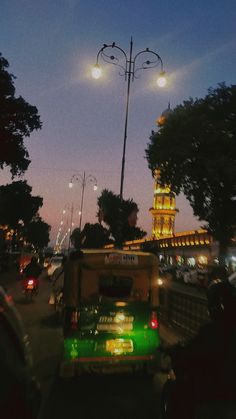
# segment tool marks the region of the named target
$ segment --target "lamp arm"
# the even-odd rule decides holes
[[[128,60],[127,55],[124,50],[113,42],[112,44],[108,45],[104,44],[104,45],[99,51],[97,55],[96,66],[98,65],[100,56],[105,62],[118,66],[122,71],[123,72],[119,74],[121,75],[125,75],[127,72],[127,68]],[[106,53],[104,51],[110,48],[111,49],[115,49],[121,52],[124,57],[125,61],[125,66],[121,65],[120,63],[120,59],[116,56],[112,54]]]
[[[133,63],[133,69],[134,69],[133,73],[133,77],[135,77],[135,75],[138,71],[151,68],[155,68],[156,67],[160,64],[161,68],[161,72],[163,72],[163,62],[160,56],[160,55],[153,51],[148,48],[145,49],[147,50],[143,50],[137,53],[134,58]],[[137,58],[144,54],[148,54],[150,58],[151,59],[148,59],[141,64],[141,66],[135,69],[136,62]],[[152,56],[152,60],[151,58]],[[153,58],[154,56],[154,60]]]
[[[90,181],[95,183],[96,184],[97,184],[97,180],[95,176],[89,174],[85,179],[85,182],[87,182],[87,180],[91,180]]]
[[[74,180],[78,181],[81,185],[82,187],[83,183],[83,179],[82,175],[78,174],[79,175],[74,175],[71,177],[71,181],[69,182],[73,183],[73,179]]]

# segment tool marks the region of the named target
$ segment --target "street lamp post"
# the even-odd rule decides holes
[[[163,63],[161,57],[155,52],[147,48],[139,52],[133,57],[133,42],[131,36],[129,55],[121,48],[114,43],[108,45],[104,43],[103,47],[98,51],[96,63],[92,70],[92,76],[96,79],[100,78],[102,71],[99,62],[100,57],[107,63],[118,66],[120,70],[119,74],[127,79],[127,91],[126,98],[125,119],[124,133],[123,146],[122,161],[120,187],[120,197],[123,198],[123,189],[124,179],[127,133],[129,107],[130,91],[131,81],[138,77],[137,73],[141,70],[157,67],[160,63],[161,70],[157,82],[160,87],[164,87],[166,84],[165,72],[163,70]],[[140,62],[139,58],[144,55],[146,55],[146,60]],[[118,55],[118,56],[114,56],[114,50]],[[121,55],[121,60],[119,57],[119,52]],[[122,64],[124,61],[125,65]]]
[[[69,238],[68,239],[68,254],[70,250],[71,240],[71,236],[72,230],[73,218],[74,206],[72,202],[71,207],[70,222],[70,227],[68,229]]]
[[[80,183],[81,187],[81,198],[80,213],[80,217],[79,228],[81,232],[82,222],[83,211],[84,197],[85,188],[86,186],[88,181],[89,181],[94,184],[94,190],[97,190],[97,178],[90,174],[86,176],[86,174],[84,170],[83,175],[79,174],[73,174],[69,183],[69,187],[72,188],[74,183],[74,181],[78,181]]]

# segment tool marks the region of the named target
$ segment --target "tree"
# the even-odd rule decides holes
[[[5,166],[9,166],[13,177],[25,172],[30,162],[28,152],[24,145],[24,137],[29,137],[32,131],[42,128],[37,108],[26,102],[21,96],[15,98],[14,76],[7,71],[9,64],[0,52],[0,142],[1,146],[0,161],[0,166],[1,170]]]
[[[109,231],[100,224],[98,223],[93,224],[87,223],[86,223],[81,233],[80,232],[79,228],[74,229],[71,236],[71,241],[73,245],[76,249],[83,248],[103,248],[105,244],[107,244],[111,242],[109,238]]]
[[[111,191],[104,189],[98,199],[98,206],[99,210],[98,213],[99,222],[104,221],[107,226],[109,227],[109,231],[111,235],[119,246],[125,241],[143,238],[147,233],[136,226],[137,220],[138,206],[132,199],[124,200],[120,196],[115,194]]]
[[[170,184],[173,191],[178,194],[182,191],[190,202],[195,216],[207,223],[204,227],[219,241],[220,249],[220,262],[224,264],[227,248],[234,233],[234,228],[236,224],[236,85],[227,86],[223,83],[214,89],[210,88],[207,95],[201,99],[189,99],[174,109],[158,132],[152,133],[146,154],[150,169],[161,168],[161,180],[163,184]]]
[[[37,215],[28,225],[25,232],[25,236],[28,242],[34,246],[37,250],[40,250],[47,246],[49,242],[49,235],[51,227],[41,219],[41,217]]]
[[[31,196],[32,187],[28,185],[26,181],[16,181],[6,185],[0,186],[0,225],[7,225],[9,229],[13,229],[15,232],[15,236],[24,234],[25,229],[37,214],[39,209],[43,204],[43,199],[39,196]]]
[[[81,247],[82,241],[81,232],[79,228],[75,228],[72,232],[70,238],[71,242],[75,249],[80,249]]]

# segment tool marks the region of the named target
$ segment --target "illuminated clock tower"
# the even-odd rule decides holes
[[[175,216],[178,211],[175,205],[175,196],[168,185],[162,186],[160,182],[160,169],[155,169],[153,173],[154,181],[154,198],[153,207],[149,210],[152,215],[152,236],[157,239],[166,236],[170,236],[174,234]],[[167,117],[172,112],[169,103],[168,107],[157,120],[157,125],[161,126],[164,124]]]

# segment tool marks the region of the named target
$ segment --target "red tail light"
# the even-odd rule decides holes
[[[6,295],[6,301],[10,304],[14,303],[13,302],[13,297],[10,295]]]
[[[73,310],[75,311],[72,311],[71,316],[71,329],[77,329],[79,318],[79,312],[77,310]]]
[[[30,285],[34,285],[34,281],[35,280],[31,279],[29,280],[28,281],[29,286]]]
[[[151,316],[150,325],[149,323],[150,328],[154,330],[157,329],[158,329],[159,325],[158,319],[157,317],[157,313],[156,311],[152,311]]]

